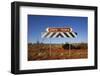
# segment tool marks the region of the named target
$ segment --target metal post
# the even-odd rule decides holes
[[[71,55],[71,43],[69,43],[69,58]]]
[[[51,55],[51,39],[50,41],[50,57]]]

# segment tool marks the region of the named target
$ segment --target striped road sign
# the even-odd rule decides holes
[[[43,32],[42,34],[42,38],[73,38],[77,37],[77,33],[75,32]]]

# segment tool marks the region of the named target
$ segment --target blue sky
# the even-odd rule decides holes
[[[38,15],[28,15],[28,43],[36,43],[37,41],[46,43],[50,43],[51,40],[51,43],[61,43],[70,42],[74,43],[78,42],[76,43],[81,42],[87,42],[88,37],[87,33],[88,35],[88,17],[84,17],[70,16],[54,16]],[[78,34],[77,38],[48,38],[50,39],[44,38],[46,39],[41,38],[41,33],[46,31],[47,26],[48,27],[70,27],[74,30],[73,31],[78,33]]]

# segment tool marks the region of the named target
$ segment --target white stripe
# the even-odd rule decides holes
[[[56,37],[59,33],[58,31],[52,38],[56,38]]]
[[[46,38],[50,38],[53,33],[54,32],[50,32],[49,36],[48,34]]]
[[[62,32],[59,33],[65,38],[67,38],[67,36]]]
[[[74,38],[69,34],[71,33],[67,32],[66,33],[70,38]]]
[[[42,34],[42,38],[46,37],[45,36],[46,34],[47,36],[48,32],[43,32]]]
[[[72,34],[76,37],[78,36],[74,33],[76,32],[72,32]]]

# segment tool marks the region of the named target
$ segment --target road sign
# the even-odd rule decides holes
[[[42,34],[42,38],[73,38],[77,37],[77,33],[75,32],[43,32]]]
[[[52,27],[54,28],[47,28],[46,31],[49,32],[72,32],[72,28],[56,28]]]

